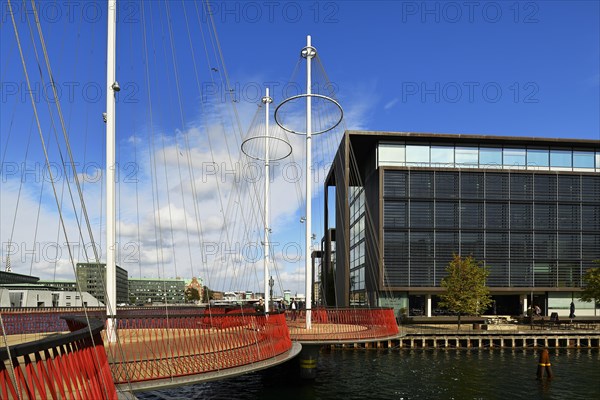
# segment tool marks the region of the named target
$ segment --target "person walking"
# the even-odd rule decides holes
[[[256,304],[255,309],[256,313],[264,314],[265,312],[265,307],[264,300],[261,298],[260,297],[258,304]]]
[[[569,317],[572,324],[574,317],[575,319],[575,306],[573,300],[570,304],[570,312]]]
[[[292,298],[291,301],[290,310],[291,308],[291,320],[294,321],[296,320],[297,316],[297,304],[294,298]]]

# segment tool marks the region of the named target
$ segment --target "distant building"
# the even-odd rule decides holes
[[[129,295],[128,304],[132,299],[135,304],[161,303],[172,304],[180,304],[185,303],[185,290],[186,286],[184,280],[179,278],[174,279],[160,278],[131,278],[129,281]]]
[[[0,307],[13,307],[17,308],[22,307],[36,308],[43,307],[104,307],[103,303],[99,301],[87,292],[80,293],[76,291],[56,291],[42,285],[32,284],[11,284],[0,287]]]
[[[27,288],[23,287],[21,288],[16,287],[12,288],[9,288],[9,307],[17,308],[26,307],[53,307],[53,295],[50,290],[38,288]]]
[[[40,280],[36,283],[46,286],[51,287],[56,290],[65,291],[77,291],[77,282],[74,280]]]
[[[208,300],[223,300],[225,299],[225,295],[224,292],[217,291],[213,291],[212,293],[212,297]]]
[[[106,263],[77,263],[76,269],[77,279],[81,290],[89,293],[100,301],[106,303],[105,299],[106,287]],[[129,304],[128,275],[128,271],[116,265],[116,290],[117,304]]]
[[[333,271],[335,271],[335,228],[330,228],[323,237],[321,243],[321,250],[312,251],[312,261],[313,275],[315,280],[314,284],[313,299],[314,303],[318,305],[335,305],[335,283]],[[324,269],[324,265],[330,265],[328,269]]]
[[[4,287],[0,287],[0,307],[10,307],[10,302],[9,289]]]
[[[291,291],[289,290],[284,290],[283,293],[283,300],[287,303],[289,303],[292,297]]]
[[[40,280],[38,277],[10,272],[0,271],[0,307],[93,307],[104,306],[104,304],[89,293],[85,292],[79,293],[76,287],[76,281],[60,281]]]
[[[52,292],[53,298],[53,307],[102,307],[105,305],[100,301],[87,292],[81,292],[81,293],[74,291],[61,291],[57,292]]]
[[[34,276],[15,273],[12,272],[0,271],[0,285],[9,284],[33,284],[38,282],[39,278]]]
[[[193,289],[197,290],[200,300],[200,302],[203,298],[203,292],[204,288],[203,286],[203,282],[201,278],[194,277],[190,280],[186,280],[185,283],[185,290],[192,289]]]

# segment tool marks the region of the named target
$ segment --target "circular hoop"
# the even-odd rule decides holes
[[[247,156],[253,159],[261,161],[266,161],[266,158],[263,156],[259,156],[257,157],[252,155],[244,149],[245,145],[254,140],[259,139],[268,139],[278,141],[284,143],[287,147],[287,152],[284,156],[280,157],[269,158],[269,161],[276,161],[284,159],[288,157],[292,152],[292,147],[290,143],[283,139],[276,137],[264,135],[257,135],[259,136],[254,136],[243,141],[241,145],[241,151]]]
[[[274,117],[275,121],[279,127],[286,131],[295,134],[304,135],[308,134],[305,132],[301,132],[295,131],[284,126],[283,123],[278,120],[278,113],[281,107],[285,104],[291,101],[299,98],[310,97],[314,97],[323,99],[328,101],[334,104],[338,108],[340,112],[340,116],[336,123],[330,127],[326,129],[319,131],[311,133],[311,135],[318,135],[329,131],[333,129],[338,126],[341,122],[343,118],[343,110],[340,104],[335,100],[327,96],[322,95],[318,94],[299,94],[286,99],[277,106],[274,113]]]

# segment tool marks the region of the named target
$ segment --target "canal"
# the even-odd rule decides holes
[[[309,399],[471,399],[475,400],[492,399],[570,399],[600,399],[600,349],[550,349],[550,356],[555,377],[552,381],[535,379],[539,351],[530,349],[458,350],[402,350],[392,349],[382,350],[366,349],[321,351],[318,367],[318,378],[313,381],[304,381],[299,378],[298,368],[294,362],[270,370],[221,381],[211,382],[166,390],[137,393],[137,398],[146,400],[163,399],[167,400],[184,399],[275,399],[280,400]]]

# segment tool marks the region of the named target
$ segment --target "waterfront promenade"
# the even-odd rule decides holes
[[[397,338],[379,341],[375,340],[366,343],[359,341],[330,346],[349,348],[382,348],[439,349],[498,348],[538,348],[542,347],[563,348],[600,348],[600,317],[581,318],[558,325],[549,323],[546,317],[542,323],[541,317],[532,324],[528,324],[520,322],[504,322],[505,318],[462,317],[459,330],[456,317],[415,317],[410,319],[408,323],[403,323],[399,325],[400,334]],[[484,323],[492,321],[497,323]]]

